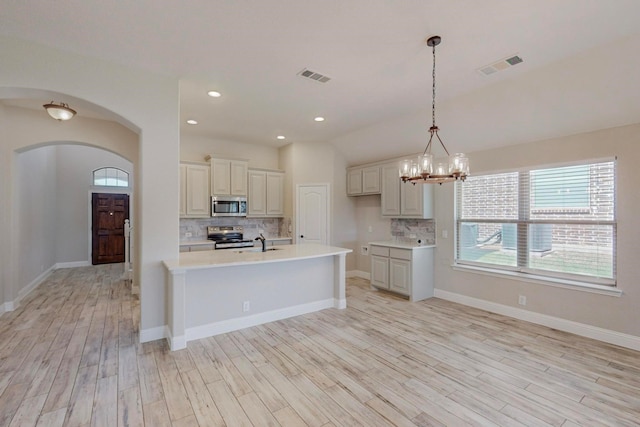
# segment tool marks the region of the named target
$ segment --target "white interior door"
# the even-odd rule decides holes
[[[306,243],[329,244],[329,201],[328,197],[329,193],[329,184],[303,184],[297,186],[296,244]]]

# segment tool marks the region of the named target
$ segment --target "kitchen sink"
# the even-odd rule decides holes
[[[241,253],[250,252],[248,253],[255,252],[262,252],[262,249],[258,247],[258,248],[245,249],[236,251],[237,253]],[[270,247],[265,250],[268,251],[280,250],[280,248]]]

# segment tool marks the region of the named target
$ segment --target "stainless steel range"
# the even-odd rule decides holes
[[[255,246],[253,240],[247,240],[243,238],[243,226],[208,226],[207,231],[208,239],[215,242],[215,249],[227,249],[249,247]]]

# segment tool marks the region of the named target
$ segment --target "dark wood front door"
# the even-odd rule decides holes
[[[129,218],[129,195],[125,194],[92,193],[92,264],[119,263],[125,261],[124,221]]]

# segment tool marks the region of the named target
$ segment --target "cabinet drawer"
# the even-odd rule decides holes
[[[391,248],[390,251],[390,255],[388,255],[392,258],[408,260],[412,260],[412,250],[403,249]]]
[[[389,248],[385,247],[378,246],[372,245],[371,248],[371,254],[374,255],[389,257]]]

